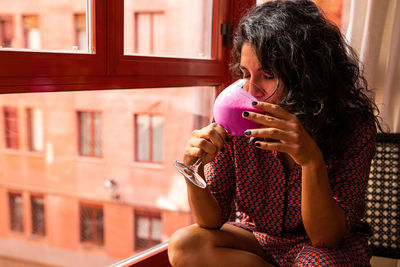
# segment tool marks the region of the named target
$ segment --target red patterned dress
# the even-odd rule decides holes
[[[361,220],[364,214],[364,198],[370,167],[370,163],[375,151],[375,144],[376,130],[374,122],[362,122],[358,121],[354,128],[352,136],[349,140],[345,151],[340,158],[325,159],[328,172],[329,179],[335,200],[345,212],[347,220],[347,232],[339,249],[318,248],[313,246],[304,229],[301,214],[301,184],[302,168],[298,165],[286,176],[279,154],[273,151],[265,151],[258,148],[245,137],[232,137],[230,142],[227,142],[224,151],[218,153],[214,161],[207,165],[205,169],[206,177],[209,188],[219,203],[223,212],[224,221],[246,229],[252,231],[266,253],[273,258],[277,266],[370,266],[371,251],[367,244],[368,228]],[[236,208],[243,215],[240,220],[229,221]]]

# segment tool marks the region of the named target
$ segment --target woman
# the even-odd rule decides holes
[[[364,197],[371,160],[374,154],[377,119],[374,114],[377,106],[365,95],[367,85],[358,67],[359,63],[352,49],[346,45],[338,28],[327,21],[312,1],[305,0],[277,1],[267,2],[253,9],[239,24],[234,41],[232,70],[240,71],[248,83],[245,89],[260,101],[253,103],[254,107],[266,111],[265,115],[244,111],[242,117],[260,124],[260,128],[247,130],[244,137],[230,137],[220,125],[214,123],[194,132],[188,142],[184,156],[184,163],[191,164],[200,156],[206,166],[200,170],[208,185],[204,190],[187,181],[189,203],[196,224],[179,230],[171,237],[169,245],[169,258],[172,266],[369,266],[371,252],[367,244],[368,228],[361,221],[364,211]],[[279,87],[273,92],[279,78]],[[240,218],[233,218],[234,214],[240,214]]]

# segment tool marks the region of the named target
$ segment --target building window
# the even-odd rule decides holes
[[[43,117],[42,110],[40,109],[27,109],[27,128],[28,146],[29,150],[34,151],[43,151],[44,147],[43,140]]]
[[[12,46],[13,35],[13,31],[12,16],[0,16],[0,48],[8,48]]]
[[[76,14],[74,15],[75,33],[75,41],[73,50],[77,49],[78,50],[87,51],[88,49],[87,39],[86,26],[86,15],[84,14]]]
[[[160,116],[144,115],[135,115],[136,141],[136,161],[158,162],[162,162],[163,158],[163,130],[164,118]]]
[[[25,48],[32,49],[40,49],[41,47],[41,36],[39,28],[39,17],[36,15],[31,15],[27,16],[23,16],[23,29],[25,44]]]
[[[31,203],[32,221],[32,233],[38,235],[44,236],[45,234],[45,218],[44,205],[44,201],[43,197],[33,197],[32,195],[31,199]]]
[[[162,230],[161,215],[158,213],[139,212],[135,212],[135,250],[140,250],[148,248],[161,243],[162,234]]]
[[[91,156],[95,156],[99,157],[102,156],[102,149],[101,126],[102,126],[101,113],[99,112],[78,112],[79,134],[79,149],[80,155]]]
[[[93,243],[99,245],[103,245],[104,241],[104,228],[103,215],[103,211],[102,207],[92,206],[86,206],[84,205],[80,207],[80,241],[83,242]]]
[[[22,199],[22,195],[17,193],[9,193],[9,200],[10,220],[10,229],[14,231],[21,232],[23,232],[23,214]]]
[[[18,115],[17,108],[15,107],[4,107],[3,110],[4,120],[5,140],[6,148],[17,149],[19,148],[19,141],[18,120]]]
[[[134,48],[134,52],[144,54],[165,54],[165,16],[163,12],[135,12],[134,17],[135,21]]]

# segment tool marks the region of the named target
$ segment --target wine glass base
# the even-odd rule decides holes
[[[192,183],[197,186],[201,188],[205,188],[207,185],[203,178],[202,178],[192,166],[188,166],[180,161],[174,160],[173,163],[174,167],[186,178]]]

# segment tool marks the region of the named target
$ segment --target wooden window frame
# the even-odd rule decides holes
[[[232,10],[238,5],[232,0],[214,0],[213,5],[212,54],[211,59],[148,56],[142,55],[125,55],[123,49],[123,40],[124,36],[123,27],[123,15],[124,0],[93,0],[93,27],[94,37],[93,41],[95,53],[91,54],[78,53],[42,52],[0,50],[0,61],[8,64],[0,64],[0,93],[74,91],[99,89],[144,88],[154,88],[192,86],[226,86],[231,80],[227,64],[229,60],[229,47],[223,45],[223,37],[220,33],[221,24],[233,24]]]

